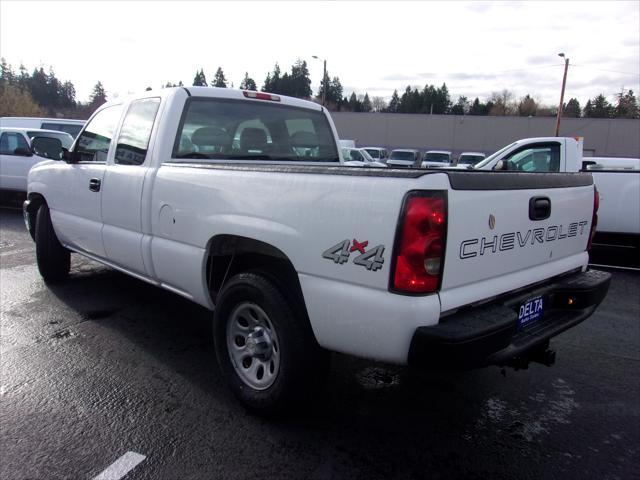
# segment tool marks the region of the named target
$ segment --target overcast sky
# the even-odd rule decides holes
[[[74,82],[79,100],[87,100],[94,83],[102,81],[110,97],[181,80],[189,86],[197,69],[203,68],[209,82],[219,65],[237,88],[247,70],[260,87],[276,61],[286,71],[297,58],[308,60],[315,93],[322,76],[322,63],[312,58],[312,54],[327,59],[329,75],[339,77],[347,95],[352,92],[389,97],[394,89],[446,82],[454,101],[458,95],[485,98],[492,92],[507,88],[522,96],[528,92],[548,104],[558,103],[563,61],[556,54],[564,51],[576,67],[570,67],[566,96],[578,98],[581,103],[602,92],[612,101],[622,88],[640,91],[640,1],[625,2],[305,2],[192,2],[162,1],[130,2],[37,2],[0,0],[0,53],[16,70],[21,62],[30,70],[37,66],[53,67],[58,78]]]

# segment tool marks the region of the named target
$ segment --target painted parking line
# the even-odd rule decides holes
[[[92,480],[118,480],[124,477],[127,473],[133,469],[146,458],[146,456],[130,451],[124,454]]]

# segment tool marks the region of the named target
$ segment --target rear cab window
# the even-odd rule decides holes
[[[263,102],[199,97],[191,97],[187,101],[176,137],[172,156],[174,160],[191,161],[195,159],[203,161],[229,160],[233,161],[318,162],[339,162],[339,157],[331,127],[324,113],[320,111],[278,104]]]

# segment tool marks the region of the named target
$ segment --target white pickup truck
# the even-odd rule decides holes
[[[597,230],[594,243],[627,247],[636,249],[640,248],[640,160],[634,159],[583,157],[583,149],[582,138],[561,137],[524,138],[507,146],[475,165],[476,169],[543,173],[548,172],[571,172],[588,171],[592,173],[600,201]]]
[[[24,204],[25,224],[35,239],[37,264],[46,282],[60,281],[70,273],[70,251],[78,253],[213,309],[215,349],[223,376],[242,403],[255,411],[270,412],[297,404],[322,385],[330,350],[382,361],[437,369],[478,367],[493,364],[524,366],[530,361],[553,362],[548,339],[588,318],[607,293],[610,274],[587,269],[589,241],[596,221],[595,191],[590,173],[548,175],[462,171],[350,167],[343,165],[335,128],[326,109],[311,102],[264,93],[192,87],[161,90],[106,104],[94,114],[62,160],[40,163],[30,171],[28,199]]]

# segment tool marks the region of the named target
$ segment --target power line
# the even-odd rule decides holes
[[[636,77],[640,77],[640,73],[624,72],[615,70],[603,69],[597,68],[582,64],[570,64],[570,67],[580,67],[590,69],[592,70],[619,74],[632,76]]]

